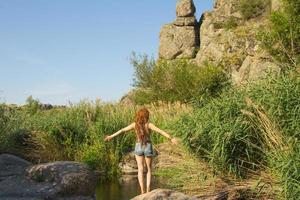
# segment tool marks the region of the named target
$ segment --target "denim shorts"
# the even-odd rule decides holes
[[[141,144],[143,143],[138,142],[140,143],[136,143],[135,147],[134,154],[140,156],[144,156],[148,157],[155,156],[155,152],[154,154],[152,143],[148,142],[144,145]]]

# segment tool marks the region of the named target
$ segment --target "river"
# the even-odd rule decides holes
[[[138,181],[137,177],[124,177],[118,180],[101,183],[99,183],[96,189],[96,199],[99,200],[128,200],[140,194],[140,190]],[[158,188],[162,188],[165,186],[161,183],[160,183],[159,179],[155,177],[152,177],[152,181],[151,188],[152,190]]]

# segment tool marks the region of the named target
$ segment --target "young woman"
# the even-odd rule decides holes
[[[145,193],[143,172],[144,170],[144,162],[146,162],[147,170],[147,176],[146,185],[147,183],[146,191],[150,193],[151,175],[151,170],[152,158],[154,155],[152,144],[150,140],[150,136],[151,130],[159,133],[169,139],[170,139],[173,144],[177,144],[177,139],[173,138],[167,133],[165,131],[161,130],[153,124],[149,122],[149,111],[145,108],[139,110],[136,114],[135,122],[132,123],[128,126],[124,128],[109,136],[105,137],[104,141],[109,141],[113,138],[121,134],[131,130],[135,130],[136,136],[136,143],[134,152],[138,167],[138,179],[140,186],[142,194]]]

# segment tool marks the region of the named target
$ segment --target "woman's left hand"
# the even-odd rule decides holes
[[[172,138],[171,140],[172,144],[177,145],[178,144],[178,140],[176,138]]]
[[[104,141],[109,141],[113,138],[110,136],[111,135],[107,136],[104,138]]]

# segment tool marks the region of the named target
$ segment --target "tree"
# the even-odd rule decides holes
[[[155,67],[155,61],[153,57],[149,58],[149,56],[145,54],[137,56],[135,52],[133,52],[130,60],[135,72],[134,71],[133,85],[134,87],[138,87],[145,88],[151,87],[152,80],[151,79],[154,67]]]
[[[38,99],[34,99],[31,94],[26,100],[26,108],[29,114],[35,114],[38,110],[40,106],[40,103]]]

